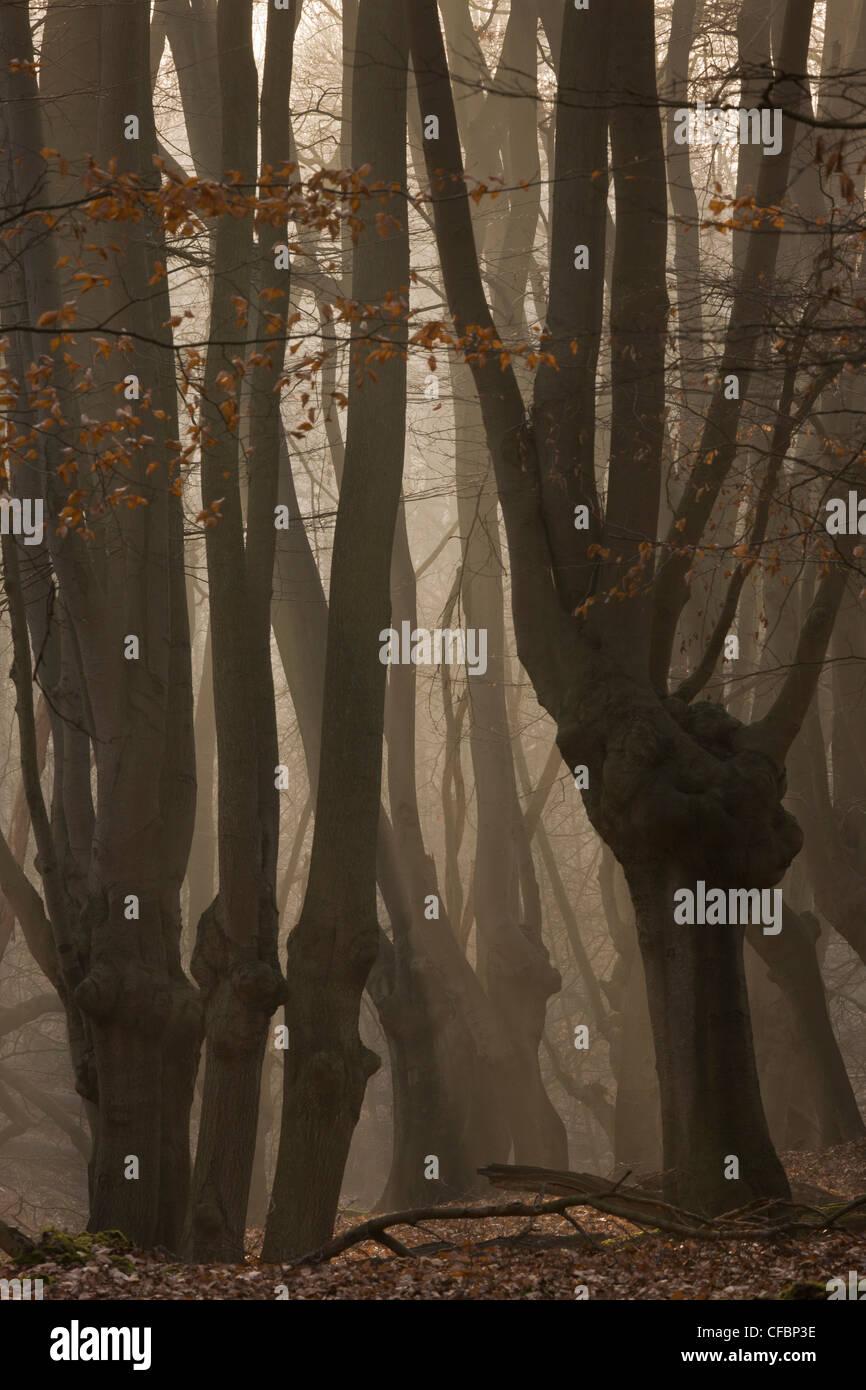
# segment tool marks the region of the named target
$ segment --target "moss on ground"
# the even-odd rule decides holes
[[[15,1264],[21,1267],[30,1267],[51,1262],[67,1267],[88,1264],[98,1252],[107,1254],[112,1265],[127,1273],[133,1272],[134,1267],[127,1253],[133,1249],[132,1243],[119,1231],[83,1232],[73,1235],[53,1227],[48,1227],[43,1230],[33,1247],[15,1258]]]

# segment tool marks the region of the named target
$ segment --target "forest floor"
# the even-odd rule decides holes
[[[69,1266],[55,1260],[28,1267],[26,1274],[44,1279],[46,1299],[206,1300],[219,1299],[266,1300],[497,1300],[501,1299],[574,1300],[581,1285],[589,1298],[619,1300],[671,1299],[728,1300],[826,1297],[826,1281],[854,1270],[866,1276],[866,1235],[837,1231],[754,1240],[698,1241],[643,1234],[626,1221],[586,1208],[571,1209],[583,1235],[559,1216],[438,1221],[415,1228],[393,1228],[391,1233],[408,1246],[437,1244],[440,1248],[411,1259],[392,1254],[373,1242],[354,1246],[330,1262],[291,1269],[260,1261],[262,1231],[248,1231],[246,1263],[233,1266],[183,1265],[170,1256],[97,1246],[79,1253],[80,1263]],[[866,1138],[826,1150],[782,1155],[796,1201],[818,1205],[866,1193],[866,1143]],[[339,1214],[338,1233],[357,1225],[368,1214],[355,1211]],[[570,1237],[574,1244],[552,1248],[538,1247],[550,1235]],[[0,1278],[24,1274],[1,1257]],[[507,1202],[512,1194],[491,1190],[490,1202]],[[522,1191],[512,1196],[520,1202],[532,1201]]]

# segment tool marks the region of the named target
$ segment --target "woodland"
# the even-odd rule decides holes
[[[27,1272],[60,1299],[758,1299],[866,1296],[866,0],[1,0],[0,47],[0,1285]]]

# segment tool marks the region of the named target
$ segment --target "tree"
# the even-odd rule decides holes
[[[635,909],[648,989],[660,1085],[668,1194],[691,1209],[723,1210],[756,1196],[785,1196],[788,1184],[769,1139],[760,1100],[742,962],[742,930],[726,926],[689,929],[673,922],[674,891],[697,880],[759,889],[777,883],[802,843],[795,821],[784,809],[784,757],[808,707],[845,581],[838,565],[828,568],[803,627],[795,665],[768,713],[746,727],[706,700],[693,704],[668,690],[668,667],[694,555],[736,454],[739,404],[724,397],[723,378],[737,371],[744,390],[758,341],[754,298],[771,277],[779,240],[764,221],[750,243],[698,455],[703,470],[684,490],[665,546],[656,547],[664,405],[665,207],[663,150],[655,87],[653,6],[648,3],[611,13],[566,11],[560,67],[555,201],[568,192],[570,107],[591,84],[580,60],[596,65],[605,30],[614,22],[620,39],[610,65],[610,132],[617,214],[611,306],[613,414],[606,507],[597,504],[595,468],[580,461],[567,434],[552,467],[548,434],[528,427],[514,374],[498,360],[500,345],[478,271],[451,92],[435,4],[409,5],[411,47],[423,106],[440,117],[440,144],[427,163],[448,305],[461,343],[469,345],[508,538],[517,647],[540,702],[557,723],[559,747],[568,765],[588,767],[587,814],[624,868]],[[582,348],[567,259],[565,224],[551,263],[552,346],[571,335]],[[796,1],[787,10],[779,68],[803,72],[813,5]],[[762,167],[757,206],[776,206],[783,196],[791,147],[790,117],[782,155]],[[586,505],[595,521],[585,530],[572,529],[573,506]],[[741,1172],[735,1188],[724,1176],[727,1154],[737,1154]]]
[[[270,618],[281,429],[279,384],[283,370],[286,314],[264,349],[241,358],[252,288],[253,219],[225,217],[217,225],[214,247],[215,271],[203,398],[204,443],[202,477],[202,508],[219,519],[206,531],[218,772],[219,893],[200,919],[192,968],[205,1000],[207,1053],[201,1121],[187,1239],[196,1258],[242,1259],[247,1200],[254,1156],[261,1071],[270,1015],[285,994],[277,960],[276,872],[279,826],[277,779],[279,756],[270,654]],[[257,252],[263,263],[261,294],[289,299],[277,251],[286,238],[285,188],[288,165],[288,116],[296,13],[294,4],[288,10],[269,9],[261,99],[262,169]],[[259,97],[252,33],[252,3],[230,4],[222,0],[217,15],[224,169],[244,171],[256,168]],[[239,470],[238,396],[240,375],[251,369],[251,419],[245,537]]]
[[[383,209],[359,230],[352,285],[358,315],[354,322],[345,463],[338,510],[330,585],[320,767],[309,877],[301,919],[290,935],[287,954],[289,1050],[286,1055],[281,1140],[263,1257],[283,1260],[317,1246],[332,1229],[349,1144],[375,1058],[361,1043],[357,1030],[361,993],[378,949],[375,886],[386,667],[379,661],[379,632],[389,624],[391,551],[403,468],[409,256],[406,198],[406,70],[405,29],[399,0],[361,0],[358,13],[352,116],[354,166],[371,165]]]
[[[54,431],[37,432],[39,467],[18,474],[26,494],[41,496],[49,516],[58,514],[63,485],[76,470],[67,450],[74,427],[89,429],[97,466],[63,516],[62,535],[49,525],[42,580],[29,603],[21,587],[17,543],[5,547],[6,580],[12,603],[21,751],[47,909],[59,965],[79,1088],[94,1108],[95,1133],[91,1175],[92,1228],[120,1227],[144,1245],[159,1239],[176,1245],[186,1204],[189,1112],[198,1046],[196,998],[179,964],[180,892],[194,813],[191,688],[180,509],[167,468],[152,479],[143,449],[109,448],[119,427],[87,417],[72,392],[72,370],[61,352],[77,309],[62,314],[55,243],[32,196],[43,184],[42,138],[27,4],[3,8],[4,82],[15,82],[12,173],[30,330],[50,336],[50,354],[38,354],[56,403]],[[95,89],[102,93],[88,130],[75,133],[115,158],[114,170],[95,179],[122,192],[152,184],[155,141],[149,85],[149,6],[103,6],[89,61]],[[100,312],[110,324],[122,313],[138,344],[127,342],[157,451],[176,433],[176,402],[165,292],[146,293],[162,230],[148,216],[119,232],[108,249],[99,196],[90,206],[96,240],[78,259],[102,250],[113,274],[93,278],[105,290]],[[50,817],[39,785],[32,710],[32,669],[25,618],[34,650],[44,662],[52,719],[55,777]],[[92,408],[103,409],[124,383],[119,360],[82,315],[81,325],[91,351]],[[139,113],[139,140],[123,141],[123,122],[128,111]],[[109,494],[108,483],[121,462],[129,471],[124,486]],[[54,42],[58,7],[50,15],[44,45]],[[128,419],[134,435],[143,433],[141,417]],[[95,773],[96,801],[91,801],[91,765]],[[23,65],[9,74],[12,53]]]

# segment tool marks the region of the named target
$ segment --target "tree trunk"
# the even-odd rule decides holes
[[[149,480],[142,451],[128,457],[130,490],[148,505],[116,511],[108,528],[100,505],[103,431],[93,431],[86,447],[96,461],[82,478],[90,512],[91,544],[46,527],[49,552],[59,584],[58,613],[34,611],[31,627],[51,650],[51,680],[61,692],[54,725],[55,780],[51,824],[47,824],[37,777],[28,794],[53,932],[82,1027],[71,1031],[79,1088],[98,1109],[91,1173],[91,1227],[119,1227],[144,1246],[160,1238],[176,1243],[180,1207],[185,1203],[188,1111],[198,1040],[197,1002],[179,964],[179,895],[191,833],[194,805],[188,628],[184,594],[180,503],[169,491],[167,476]],[[89,153],[152,186],[155,139],[149,83],[149,6],[109,4],[67,29],[55,6],[47,17],[43,57],[55,82],[63,38],[83,73],[66,111],[73,119],[63,130],[72,163]],[[166,290],[147,291],[154,258],[166,258],[160,231],[148,213],[108,232],[97,223],[87,254],[114,237],[98,320],[123,310],[144,410],[152,410],[154,451],[177,432],[172,345],[161,330],[169,316]],[[24,255],[30,321],[61,305],[53,245],[43,230]],[[34,91],[14,104],[21,122],[22,176],[30,197],[39,140]],[[95,356],[87,408],[115,420],[116,363]],[[50,516],[62,499],[61,426],[46,444],[42,488]],[[72,421],[81,407],[59,356],[54,365],[56,387]],[[23,21],[15,56],[28,57],[27,5],[6,7],[9,22]],[[140,115],[140,141],[124,142],[123,120],[129,110]],[[94,324],[80,308],[76,327],[86,354]],[[129,632],[139,641],[139,659],[124,660],[124,640]],[[91,745],[96,774],[96,808],[91,800]],[[59,727],[72,710],[70,728]]]
[[[759,1197],[787,1195],[787,1179],[771,1144],[760,1099],[743,965],[743,931],[737,926],[680,926],[672,921],[673,892],[690,880],[671,860],[650,857],[624,866],[634,906],[647,984],[661,1096],[666,1201],[712,1214],[738,1208]]]
[[[803,840],[781,803],[784,757],[812,696],[842,590],[837,570],[821,581],[801,633],[793,669],[761,724],[744,729],[714,706],[663,698],[688,551],[663,566],[653,584],[658,622],[651,639],[641,577],[656,534],[661,441],[664,309],[664,170],[659,122],[646,111],[656,106],[652,4],[619,8],[624,36],[614,55],[617,103],[611,122],[617,177],[617,229],[611,326],[619,349],[614,366],[614,413],[605,530],[609,542],[594,569],[600,592],[627,600],[572,609],[550,585],[554,567],[594,560],[586,541],[556,549],[542,504],[538,442],[526,428],[514,372],[486,360],[473,362],[508,537],[517,650],[542,704],[558,724],[558,745],[568,765],[585,764],[589,776],[585,802],[591,820],[623,865],[634,898],[654,1028],[666,1148],[670,1190],[686,1205],[716,1208],[738,1205],[724,1176],[725,1152],[740,1160],[739,1192],[785,1197],[788,1185],[770,1143],[760,1103],[743,973],[741,928],[677,929],[673,923],[673,890],[701,878],[747,888],[777,884]],[[473,251],[470,219],[453,107],[435,5],[414,0],[409,8],[413,55],[423,106],[440,117],[440,145],[427,156],[437,237],[449,305],[454,321],[496,333]],[[683,511],[685,533],[698,541],[736,451],[736,419],[719,406],[716,394],[703,442],[720,445],[707,468],[708,486],[689,492]],[[811,0],[790,5],[783,46],[786,71],[797,70],[810,34]],[[735,304],[728,336],[747,367],[758,339],[748,295]],[[755,280],[773,270],[774,238],[755,237],[748,267]],[[584,19],[566,9],[560,83],[575,87],[574,73],[564,71],[569,29]],[[781,155],[762,193],[783,192],[786,169]],[[626,179],[623,160],[642,157],[635,180]],[[715,1090],[715,1110],[701,1098],[704,1083]],[[709,1008],[717,1034],[711,1037],[701,1019]]]
[[[791,1012],[793,1033],[802,1062],[798,1072],[800,1089],[804,1081],[817,1119],[819,1148],[862,1138],[866,1131],[831,1022],[816,947],[820,930],[816,918],[809,912],[796,913],[785,903],[783,913],[783,930],[777,938],[767,937],[757,928],[747,929],[747,939],[769,969],[769,979],[781,989]]]
[[[281,427],[277,383],[283,369],[285,324],[252,372],[253,385],[247,528],[244,538],[237,428],[228,428],[219,408],[224,371],[230,373],[236,399],[241,393],[228,344],[243,348],[247,334],[238,337],[237,300],[250,301],[254,247],[252,218],[224,215],[215,234],[215,266],[203,409],[210,446],[202,454],[202,498],[205,508],[219,505],[222,519],[206,531],[218,769],[219,894],[200,919],[191,969],[205,997],[207,1050],[200,1126],[185,1244],[195,1258],[237,1261],[243,1258],[245,1220],[255,1150],[262,1063],[271,1014],[285,994],[277,959],[276,867],[278,826],[276,719],[270,657],[270,612]],[[257,167],[258,81],[253,49],[251,1],[220,0],[217,15],[224,167],[251,175]],[[277,184],[276,166],[286,158],[295,8],[284,11],[269,9],[261,101],[262,167]],[[274,288],[278,277],[273,250],[281,229],[267,223],[257,248],[266,261],[265,285]]]
[[[460,948],[437,882],[435,862],[425,851],[415,780],[416,666],[391,665],[385,705],[385,729],[388,742],[388,781],[393,830],[382,817],[380,829],[379,880],[392,923],[393,944],[389,953],[383,944],[369,984],[391,1052],[394,1099],[393,1163],[380,1206],[394,1210],[410,1204],[452,1199],[480,1188],[477,1172],[488,1152],[508,1153],[507,1132],[494,1110],[496,1097],[504,1102],[508,1084],[498,1065],[511,1049],[496,1036],[497,1028],[481,986]],[[417,621],[415,574],[406,531],[405,508],[401,507],[395,532],[391,574],[391,626],[399,631],[405,621],[413,631]],[[430,1155],[438,1157],[439,1177],[425,1177]],[[427,916],[430,901],[436,903],[437,918]],[[479,1036],[480,1018],[486,1019]]]
[[[475,780],[477,815],[477,840],[473,883],[478,947],[478,973],[512,1053],[505,1093],[505,1103],[515,1150],[515,1161],[557,1168],[568,1164],[566,1131],[544,1088],[538,1058],[548,998],[560,989],[560,976],[551,965],[538,923],[532,924],[528,903],[520,904],[518,836],[522,826],[505,698],[506,670],[504,607],[497,496],[492,481],[484,477],[490,464],[469,371],[453,369],[455,407],[458,511],[463,553],[463,605],[467,626],[487,634],[487,670],[467,675],[470,744]]]
[[[367,1081],[378,1061],[360,1042],[358,1022],[361,994],[378,949],[379,929],[376,914],[376,846],[379,822],[385,670],[379,658],[380,631],[388,625],[390,559],[402,477],[405,424],[409,244],[405,201],[396,194],[383,194],[386,212],[396,220],[379,231],[367,205],[357,245],[352,292],[368,314],[353,333],[346,457],[335,532],[329,604],[321,761],[309,879],[301,919],[289,937],[287,1025],[291,1042],[286,1057],[281,1139],[263,1258],[283,1260],[317,1247],[330,1235],[339,1199],[341,1179]],[[363,0],[359,8],[353,100],[353,166],[371,163],[374,177],[402,190],[406,184],[406,38],[401,3]],[[375,382],[366,372],[370,341],[379,345]],[[388,297],[398,313],[388,313]]]

